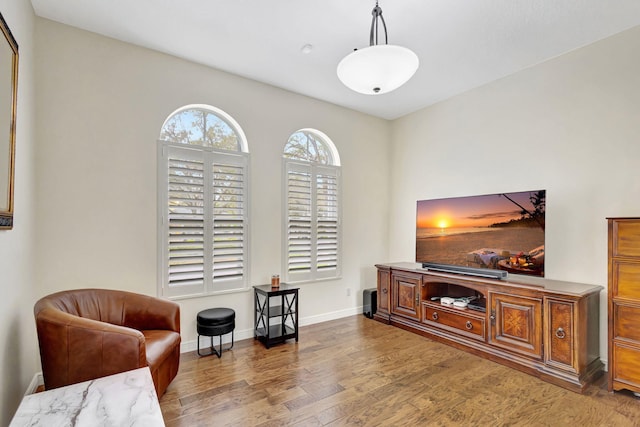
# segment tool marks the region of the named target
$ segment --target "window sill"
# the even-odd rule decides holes
[[[343,276],[336,276],[334,277],[321,278],[313,279],[298,280],[296,281],[290,280],[286,280],[286,283],[289,284],[302,285],[310,283],[322,282],[333,281],[341,280]]]
[[[175,301],[193,299],[203,298],[215,296],[220,295],[230,294],[243,293],[249,292],[252,288],[242,288],[238,289],[219,291],[208,293],[196,294],[177,296],[166,297],[162,296],[163,297],[169,299],[167,300]]]

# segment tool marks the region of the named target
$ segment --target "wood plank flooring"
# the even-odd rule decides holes
[[[581,395],[544,382],[531,376],[403,330],[377,322],[360,315],[300,328],[299,343],[291,340],[267,350],[261,343],[252,339],[237,342],[231,351],[225,351],[220,359],[214,356],[199,358],[195,352],[183,354],[179,373],[159,402],[167,427],[184,426],[382,426],[636,426],[640,425],[640,400],[625,392],[608,393],[604,378]]]

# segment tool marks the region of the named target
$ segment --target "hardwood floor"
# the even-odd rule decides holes
[[[608,393],[604,378],[583,395],[546,383],[531,376],[397,328],[382,324],[360,315],[300,328],[299,343],[292,340],[268,349],[253,339],[236,342],[233,350],[224,352],[221,359],[214,356],[199,358],[195,352],[183,354],[179,373],[160,401],[166,426],[321,426],[376,426],[380,425],[443,426],[629,426],[640,425],[640,401],[627,392]]]

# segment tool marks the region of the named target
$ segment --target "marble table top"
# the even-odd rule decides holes
[[[165,426],[149,368],[138,369],[84,382],[25,396],[11,422],[10,427],[35,426],[47,426],[52,427],[61,426],[87,427],[128,426]]]

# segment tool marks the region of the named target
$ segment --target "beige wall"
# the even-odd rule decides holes
[[[386,259],[387,222],[386,205],[389,196],[387,159],[390,128],[389,122],[172,57],[38,18],[37,31],[38,178],[37,193],[39,208],[37,289],[39,295],[70,288],[87,287],[119,288],[156,295],[157,269],[156,145],[162,123],[176,108],[193,103],[210,104],[227,112],[241,125],[247,137],[250,151],[250,284],[267,283],[271,275],[280,272],[282,212],[281,203],[282,169],[281,152],[290,134],[301,128],[316,128],[327,134],[338,148],[343,167],[343,279],[301,285],[300,314],[303,324],[357,313],[362,297],[362,289],[376,286],[374,263]],[[198,310],[225,305],[237,310],[236,338],[253,337],[253,293],[247,292],[181,301],[183,343],[196,345],[195,317]]]
[[[640,178],[637,172],[640,155],[640,26],[618,35],[554,59],[397,120],[393,123],[391,172],[390,259],[415,260],[415,202],[422,199],[538,189],[547,189],[546,274],[548,278],[607,286],[607,216],[640,216]],[[606,331],[606,291],[601,294],[601,358],[607,358]]]
[[[14,218],[14,228],[9,231],[0,231],[0,376],[0,425],[8,425],[23,395],[35,373],[40,370],[32,310],[34,294],[34,275],[35,203],[33,154],[34,150],[34,72],[33,61],[34,57],[33,34],[34,17],[30,3],[26,0],[0,0],[0,10],[19,45],[19,75],[15,167]]]

